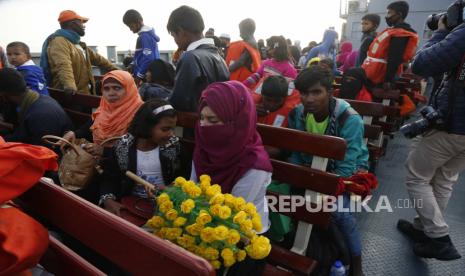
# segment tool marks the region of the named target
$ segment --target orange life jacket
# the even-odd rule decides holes
[[[287,127],[288,123],[288,115],[291,110],[301,103],[300,93],[295,88],[293,80],[294,79],[286,78],[288,82],[288,95],[285,102],[281,108],[264,116],[257,118],[257,122],[263,124],[270,125],[278,127]],[[261,89],[264,81],[270,74],[266,74],[263,78],[261,78],[254,89],[250,90],[255,104],[261,103],[262,99]]]
[[[380,33],[371,44],[367,53],[367,57],[361,66],[365,71],[368,79],[375,84],[379,84],[384,82],[387,68],[387,60],[390,41],[392,37],[408,37],[409,39],[403,55],[402,63],[406,62],[414,56],[419,39],[417,34],[414,33],[401,28],[388,28]],[[397,71],[398,76],[402,73],[402,65],[400,65]]]
[[[288,113],[299,104],[295,102],[294,97],[288,96],[285,102],[282,107],[277,110],[266,115],[265,116],[257,117],[257,122],[260,123],[277,127],[288,127]],[[262,102],[262,95],[252,92],[252,96],[256,105]]]
[[[238,60],[241,55],[245,49],[248,51],[252,59],[251,70],[250,70],[245,66],[242,67],[233,72],[230,73],[230,80],[236,80],[242,82],[248,78],[251,74],[258,70],[261,62],[261,59],[259,51],[250,45],[246,42],[241,40],[241,41],[232,42],[229,46],[228,51],[226,58],[226,62],[228,67],[233,63]]]
[[[57,161],[57,155],[52,151],[44,147],[18,143],[6,143],[0,135],[0,253],[0,275],[31,275],[29,268],[35,266],[48,246],[48,232],[42,225],[21,211],[10,204],[4,203],[15,198],[33,186],[43,175],[46,170],[57,170],[58,166]]]

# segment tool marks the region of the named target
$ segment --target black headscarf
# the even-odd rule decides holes
[[[355,99],[358,94],[365,85],[366,87],[367,79],[365,72],[362,68],[351,68],[346,70],[343,76],[340,91],[339,97],[345,99]]]

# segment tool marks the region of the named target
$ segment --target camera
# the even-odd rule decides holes
[[[435,14],[430,15],[427,20],[426,23],[429,29],[434,30],[438,29],[438,24],[441,17],[444,16],[446,25],[449,30],[451,30],[462,23],[463,23],[463,12],[465,4],[463,0],[459,0],[449,6],[446,12]]]
[[[405,125],[400,128],[400,132],[407,138],[412,138],[425,132],[433,127],[438,127],[443,125],[443,119],[442,114],[431,106],[425,106],[420,112],[423,118],[413,122]]]

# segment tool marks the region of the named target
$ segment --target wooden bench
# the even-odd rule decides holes
[[[392,122],[382,121],[386,118],[390,118],[393,120],[400,117],[400,111],[398,107],[388,106],[381,103],[368,102],[344,99],[362,116],[362,118],[365,124],[365,131],[370,131],[369,126],[378,126],[379,131],[369,135],[364,135],[370,152],[370,161],[375,162],[375,164],[383,152],[383,140],[385,135],[391,135],[395,130],[396,125]]]
[[[84,276],[107,275],[101,271],[73,251],[65,245],[58,240],[52,236],[49,236],[49,246],[47,250],[41,259],[39,263],[45,268],[45,270],[56,275]]]
[[[162,275],[215,275],[215,271],[207,261],[167,241],[163,240],[96,206],[54,184],[42,179],[39,183],[20,197],[25,209],[31,210],[52,225],[60,229],[132,275],[151,275],[155,273]],[[75,270],[75,275],[100,275],[100,272],[58,242],[52,238],[50,251],[59,252],[58,257],[50,258],[50,252],[44,256],[43,261],[45,267],[57,271],[68,271]],[[65,273],[57,275],[74,275]],[[73,255],[64,258],[67,255]]]

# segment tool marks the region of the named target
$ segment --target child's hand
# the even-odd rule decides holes
[[[269,111],[265,109],[265,108],[262,104],[258,104],[257,106],[256,104],[257,116],[261,117],[264,116],[265,116],[269,114]]]

